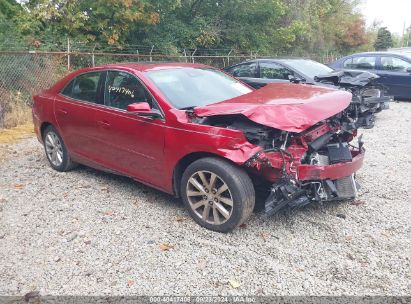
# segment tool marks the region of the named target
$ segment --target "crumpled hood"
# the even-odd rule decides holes
[[[315,81],[325,83],[331,83],[336,86],[345,87],[354,87],[352,86],[363,87],[373,83],[376,79],[381,78],[377,75],[366,71],[348,70],[341,70],[337,71],[334,71],[328,74],[324,75],[319,75],[314,78]]]
[[[194,113],[200,117],[241,114],[257,123],[278,129],[286,131],[299,133],[321,121],[334,115],[344,110],[350,104],[352,96],[349,92],[327,88],[309,85],[285,83],[271,83],[262,88],[241,96],[206,106],[194,108]]]

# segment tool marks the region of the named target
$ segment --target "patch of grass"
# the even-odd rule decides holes
[[[32,121],[31,108],[26,100],[30,97],[24,96],[20,91],[7,91],[3,89],[0,89],[0,96],[3,96],[0,100],[0,128],[11,128],[26,124]]]
[[[34,127],[32,123],[26,123],[16,127],[8,129],[0,129],[0,144],[6,144],[13,143],[21,139],[32,137],[34,134]]]
[[[21,125],[25,125],[29,123],[32,119],[31,108],[25,104],[23,103],[15,102],[10,105],[9,112],[4,113],[4,128],[13,128]]]

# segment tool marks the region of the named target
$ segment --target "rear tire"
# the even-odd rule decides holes
[[[43,139],[46,156],[48,160],[51,167],[56,170],[62,172],[68,171],[76,167],[78,165],[72,161],[63,140],[58,132],[55,127],[51,126],[47,126],[43,133]]]
[[[198,160],[189,165],[182,176],[180,192],[184,203],[189,213],[198,224],[210,230],[226,233],[231,231],[246,221],[253,211],[255,203],[255,194],[254,187],[250,178],[246,172],[241,168],[221,159],[210,157],[206,157]]]

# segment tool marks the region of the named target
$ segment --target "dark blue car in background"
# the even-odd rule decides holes
[[[366,53],[360,53],[344,57],[331,64],[330,67],[336,70],[348,69],[353,70],[360,70],[370,72],[381,76],[375,82],[385,86],[388,94],[393,96],[397,99],[411,99],[411,55],[403,53],[381,52],[368,52]]]

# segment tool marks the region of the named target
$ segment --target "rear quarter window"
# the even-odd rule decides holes
[[[92,102],[96,103],[98,98],[98,91],[99,83],[102,72],[98,71],[99,72],[92,72],[81,74],[76,77],[62,90],[61,94],[68,97],[78,100],[83,101]]]
[[[382,57],[381,58],[381,69],[387,71],[401,72],[405,72],[409,69],[411,68],[411,63],[399,58],[390,56],[384,56]]]
[[[68,85],[66,85],[66,87],[62,90],[61,94],[66,96],[70,97],[72,90],[75,79],[74,79],[70,81]]]

